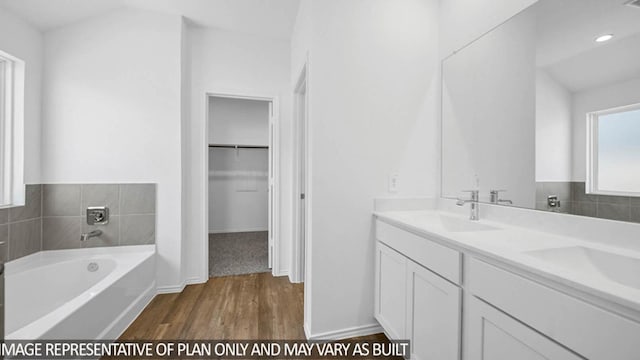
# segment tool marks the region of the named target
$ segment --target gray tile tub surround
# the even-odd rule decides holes
[[[43,188],[43,217],[42,221],[43,241],[43,250],[71,249],[76,248],[150,244],[155,243],[156,212],[156,184],[45,184]],[[109,224],[104,225],[88,225],[86,221],[86,208],[92,206],[108,206],[110,214]],[[101,230],[103,234],[81,243],[80,238],[81,233],[91,231],[97,229]]]
[[[3,261],[10,261],[42,250],[42,239],[41,234],[42,222],[42,189],[41,185],[26,185],[25,190],[25,206],[20,206],[0,209],[0,244],[0,259]]]
[[[623,221],[640,222],[640,198],[636,197],[586,194],[584,182],[571,182],[572,194],[572,214],[591,216],[605,219]]]
[[[636,222],[640,222],[640,197],[614,196],[607,195],[587,194],[584,182],[536,182],[536,209],[549,211],[550,210],[546,204],[546,196],[551,195],[558,195],[561,202],[561,207],[560,212],[566,212],[576,215],[594,217],[612,220]]]
[[[536,210],[554,211],[564,213],[569,213],[571,209],[571,183],[567,182],[536,182]],[[547,197],[551,195],[557,195],[560,202],[560,207],[555,209],[549,208],[547,201]]]

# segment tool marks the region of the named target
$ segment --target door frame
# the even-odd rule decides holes
[[[311,84],[312,82],[310,54],[307,52],[305,60],[297,74],[298,74],[292,93],[294,101],[293,127],[294,147],[293,172],[292,177],[293,183],[293,200],[292,209],[294,214],[292,223],[292,257],[290,277],[292,282],[304,281],[304,297],[303,301],[304,313],[303,328],[308,338],[311,334],[312,312],[312,298],[311,294],[312,282],[312,252],[313,242],[312,238],[313,198],[313,151],[312,106],[311,102],[312,94]],[[301,86],[305,86],[305,130],[306,166],[305,183],[305,215],[307,220],[305,228],[304,245],[304,254],[297,254],[295,249],[299,249],[297,232],[299,228],[299,192],[298,179],[299,169],[298,148],[300,135],[297,112],[299,104],[296,98]],[[304,277],[299,276],[296,265],[300,266],[296,256],[304,256]]]
[[[293,178],[293,199],[292,244],[291,281],[295,283],[306,282],[307,273],[306,268],[307,260],[306,251],[308,246],[309,212],[310,195],[309,192],[309,152],[310,148],[309,143],[309,111],[308,76],[308,66],[306,62],[300,71],[293,91],[294,107],[293,131],[294,135]],[[305,169],[300,169],[301,161],[301,155],[300,150],[303,143],[305,159],[304,163]],[[303,186],[304,185],[305,195],[304,209],[301,208],[300,199]],[[301,228],[304,224],[305,231],[304,238],[300,238]],[[301,220],[300,214],[303,210],[305,215],[304,220]],[[304,184],[301,181],[301,173],[304,172]],[[305,101],[300,101],[303,96]],[[304,108],[300,109],[303,102]]]
[[[249,91],[211,91],[205,93],[205,127],[202,147],[205,151],[204,162],[205,193],[204,210],[204,227],[206,238],[202,240],[203,272],[208,280],[209,276],[209,243],[208,239],[209,231],[209,208],[208,204],[209,194],[209,152],[208,148],[209,142],[209,131],[210,129],[209,118],[210,109],[209,104],[209,98],[223,98],[264,101],[272,103],[270,107],[271,111],[269,122],[269,131],[273,131],[273,138],[268,151],[270,160],[273,156],[273,169],[269,169],[269,173],[268,184],[273,186],[273,204],[269,208],[268,220],[271,225],[269,233],[269,250],[271,257],[271,271],[274,276],[280,276],[280,265],[279,252],[281,239],[279,230],[280,218],[280,210],[279,193],[280,181],[279,177],[280,167],[279,135],[280,115],[280,105],[278,96],[261,94]],[[273,238],[273,244],[270,243]]]

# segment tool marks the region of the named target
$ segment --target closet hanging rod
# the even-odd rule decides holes
[[[269,147],[268,146],[256,145],[241,145],[221,144],[209,144],[208,147],[211,148],[221,148],[242,149],[269,149]]]

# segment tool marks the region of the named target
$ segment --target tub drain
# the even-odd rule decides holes
[[[95,272],[99,269],[99,265],[97,264],[98,263],[92,262],[88,264],[87,269],[90,272]]]

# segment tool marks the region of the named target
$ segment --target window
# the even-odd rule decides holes
[[[636,104],[619,108],[595,112],[588,114],[588,155],[587,192],[591,193],[630,196],[640,196],[640,104]]]
[[[23,122],[24,108],[24,62],[10,55],[0,51],[0,207],[4,206],[24,204],[23,158],[24,136]]]

